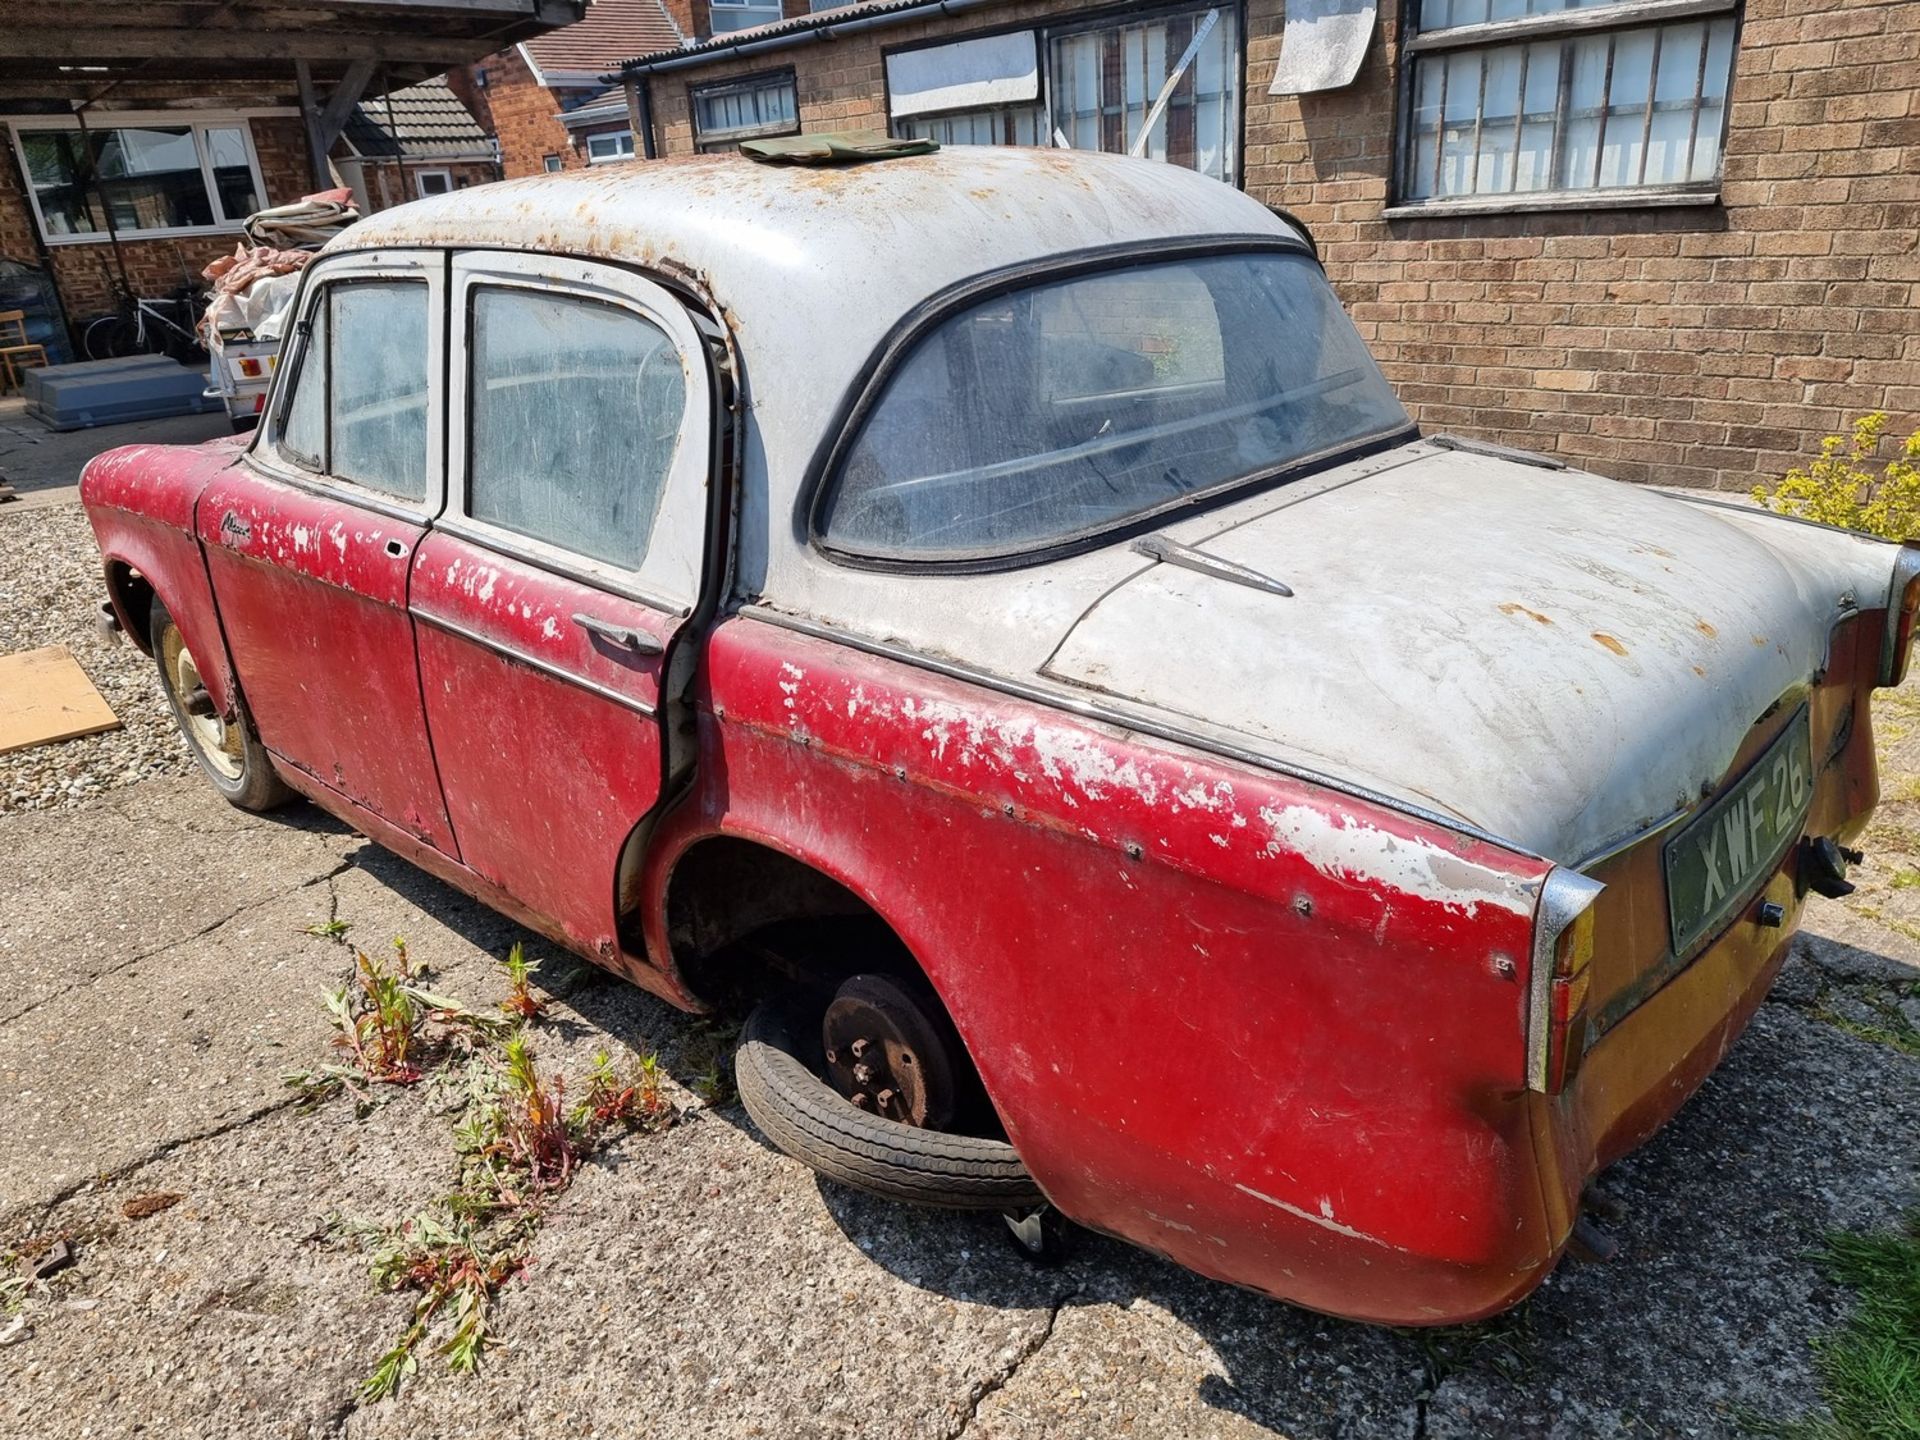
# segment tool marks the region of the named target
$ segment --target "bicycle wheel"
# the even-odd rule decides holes
[[[99,317],[88,324],[83,333],[83,349],[90,360],[103,360],[127,357],[139,351],[139,328],[133,320],[124,314],[115,313]]]

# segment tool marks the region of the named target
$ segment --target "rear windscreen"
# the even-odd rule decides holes
[[[1159,262],[1039,282],[958,311],[921,337],[889,377],[830,482],[818,522],[827,547],[865,556],[933,559],[1015,555],[1075,539],[1254,477],[1278,473],[1411,426],[1315,262],[1291,252],[1253,252]]]

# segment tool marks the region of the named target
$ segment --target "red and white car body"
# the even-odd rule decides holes
[[[1097,156],[991,148],[824,171],[711,157],[498,183],[380,213],[345,232],[309,267],[266,421],[250,443],[111,451],[82,480],[115,605],[136,637],[155,593],[186,635],[214,710],[252,723],[284,782],[419,866],[680,1006],[705,1008],[719,987],[711,958],[819,881],[886,922],[938,992],[1013,1146],[1060,1211],[1201,1271],[1321,1310],[1390,1324],[1464,1321],[1515,1303],[1555,1266],[1591,1176],[1667,1121],[1725,1053],[1774,979],[1808,891],[1815,842],[1849,843],[1877,799],[1869,694],[1903,671],[1918,572],[1905,550],[1729,504],[1679,497],[1419,433],[1386,400],[1297,229],[1240,192],[1170,167]],[[993,374],[890,399],[936,331],[995,347],[1070,375],[1045,401],[1082,417],[1048,457],[1130,494],[1140,456],[1189,434],[1191,394],[1241,383],[1218,283],[1273,297],[1345,365],[1301,387],[1353,434],[1262,468],[1286,415],[1240,405],[1216,485],[1156,467],[1152,500],[1106,526],[1087,499],[1055,542],[1001,555],[964,507],[967,475],[1038,488],[1052,472],[933,465],[904,491],[901,453],[1001,421]],[[584,360],[541,362],[534,320],[556,296],[581,323],[650,327],[630,399]],[[638,547],[555,520],[575,485],[594,493],[638,446],[656,502]],[[404,407],[370,420],[338,398],[366,378],[345,337],[394,320],[396,296],[420,313],[380,344],[422,360]],[[369,424],[419,450],[402,477],[368,476]],[[303,376],[333,374],[331,422],[301,416]],[[926,495],[955,534],[989,543],[922,546]],[[838,543],[853,476],[879,494]],[[1147,288],[1047,288],[1153,268]],[[1178,289],[1200,309],[1128,319]],[[520,471],[557,500],[500,499]],[[628,402],[649,409],[640,442],[619,418]],[[547,403],[512,396],[537,371]]]

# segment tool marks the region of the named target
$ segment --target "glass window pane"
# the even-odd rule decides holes
[[[1608,91],[1599,183],[1604,187],[1639,185],[1652,82],[1656,32],[1649,29],[1617,35],[1614,45]]]
[[[428,291],[424,283],[379,281],[338,283],[330,288],[331,449],[327,466],[329,473],[401,499],[425,499],[428,438]]]
[[[663,330],[632,312],[594,301],[514,289],[482,288],[473,294],[470,338],[468,508],[470,516],[584,556],[632,569],[643,559],[685,419],[686,391],[680,356]]]
[[[771,80],[696,92],[693,99],[694,123],[697,138],[704,148],[724,148],[744,138],[790,133],[797,128],[797,99],[793,79],[784,76]]]
[[[49,236],[98,233],[106,230],[106,220],[94,190],[84,182],[88,169],[84,138],[79,131],[22,130],[20,137],[28,174]]]
[[[1533,191],[1551,188],[1553,181],[1553,151],[1561,60],[1561,45],[1555,41],[1525,47],[1524,113],[1519,135],[1519,145],[1515,168],[1515,191]]]
[[[203,134],[222,215],[227,221],[237,222],[264,207],[264,201],[256,188],[250,159],[246,132],[242,127],[207,127]]]
[[[1124,153],[1132,148],[1163,86],[1192,43],[1210,10],[1202,9],[1051,38],[1049,45],[1051,123],[1074,148]],[[1235,10],[1222,6],[1175,88],[1142,153],[1228,181],[1236,172],[1240,97]]]
[[[1567,42],[1572,52],[1571,78],[1559,179],[1560,188],[1591,188],[1597,181],[1608,59],[1612,38],[1606,35],[1586,36]]]
[[[283,453],[305,468],[317,471],[324,470],[327,375],[326,302],[324,298],[311,311],[310,329],[294,379],[293,395],[286,406],[279,444]]]
[[[822,512],[826,540],[854,552],[931,557],[1011,553],[1071,539],[1312,456],[1401,430],[1409,423],[1315,264],[1303,256],[1262,252],[1169,262],[1037,283],[954,314],[917,342],[864,421]]]
[[[712,32],[725,33],[779,21],[782,17],[782,9],[777,0],[767,3],[740,3],[736,0],[713,0],[710,10]]]
[[[149,127],[92,131],[90,135],[96,182],[112,215],[115,229],[123,233],[210,225],[215,222],[193,131],[187,127]]]
[[[1730,16],[1711,23],[1705,64],[1703,99],[1696,124],[1691,177],[1695,181],[1710,180],[1719,174],[1721,136],[1725,115],[1726,96],[1731,74],[1734,22]]]

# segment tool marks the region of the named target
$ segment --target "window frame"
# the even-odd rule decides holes
[[[668,290],[625,267],[544,254],[472,250],[453,252],[447,298],[449,362],[446,366],[446,502],[434,527],[519,561],[674,615],[689,615],[698,598],[706,559],[708,481],[714,424],[713,392],[703,343],[688,311]],[[647,547],[636,567],[616,565],[472,516],[469,505],[468,460],[471,438],[471,296],[476,289],[520,289],[608,305],[637,315],[665,333],[682,361],[686,409],[674,458],[664,479]]]
[[[779,0],[709,0],[710,19],[709,27],[715,35],[724,35],[777,23],[784,17],[784,9]],[[711,23],[711,12],[727,14],[756,13],[766,14],[770,17],[744,24],[730,26],[725,29]]]
[[[845,392],[809,462],[798,491],[793,520],[811,552],[831,564],[849,569],[899,574],[1004,574],[1091,552],[1164,527],[1177,519],[1213,510],[1339,464],[1349,463],[1418,439],[1418,422],[1326,453],[1304,455],[1280,467],[1255,472],[1099,528],[1033,548],[994,554],[934,557],[867,553],[834,547],[825,537],[823,512],[838,483],[840,473],[871,412],[922,339],[957,314],[1001,295],[1044,283],[1158,262],[1264,252],[1300,254],[1325,274],[1311,246],[1298,236],[1268,232],[1240,232],[1147,242],[1134,241],[1049,256],[990,271],[950,286],[921,302],[895,325],[863,363]]]
[[[802,130],[796,70],[792,66],[713,82],[688,84],[688,115],[694,149],[698,153],[714,153],[721,147],[736,149],[742,141],[800,134]],[[793,93],[794,120],[783,128],[769,126],[741,128],[716,134],[702,134],[699,123],[699,103],[702,98],[731,92],[765,89],[783,83]]]
[[[246,216],[228,217],[221,200],[206,134],[210,130],[238,130],[242,135],[254,191],[263,204],[271,204],[250,122],[267,112],[226,112],[194,110],[178,112],[155,111],[101,112],[84,127],[86,134],[125,129],[190,129],[211,214],[217,217],[213,224],[132,230],[102,229],[86,233],[62,234],[50,233],[28,165],[24,137],[28,133],[51,131],[82,132],[74,113],[39,116],[10,116],[5,120],[28,205],[40,240],[48,246],[99,244],[239,233]],[[84,189],[106,203],[94,176],[88,175]]]
[[[588,165],[617,163],[636,158],[638,150],[631,128],[589,133],[582,137],[582,147]],[[616,146],[616,153],[602,157],[594,155],[593,146],[595,141],[613,141]],[[618,143],[623,140],[627,143],[624,152],[618,150]]]
[[[1382,215],[1387,220],[1431,217],[1613,209],[1694,207],[1719,204],[1744,20],[1742,0],[1612,0],[1595,6],[1428,30],[1419,28],[1421,0],[1413,0],[1405,8],[1396,46],[1392,164],[1389,203]],[[1729,50],[1727,83],[1720,121],[1720,169],[1711,180],[1649,185],[1547,189],[1436,197],[1410,197],[1417,59],[1462,50],[1486,51],[1504,45],[1646,28],[1698,19],[1707,22],[1731,15],[1734,27]]]
[[[451,168],[440,167],[438,168],[420,168],[413,170],[415,198],[429,198],[433,196],[452,193],[454,186]],[[445,189],[428,191],[422,182],[429,176],[437,177],[445,182]]]
[[[1235,40],[1230,56],[1238,96],[1232,129],[1233,163],[1222,182],[1244,190],[1246,171],[1246,131],[1249,103],[1248,23],[1245,0],[1183,0],[1179,3],[1159,3],[1144,7],[1108,6],[1050,24],[1042,17],[942,35],[930,39],[882,48],[882,93],[889,135],[907,139],[906,122],[939,120],[961,114],[993,113],[999,116],[1030,104],[1038,108],[1039,149],[1062,148],[1054,145],[1052,47],[1054,39],[1126,25],[1146,25],[1168,16],[1218,9],[1233,17]],[[987,107],[964,106],[895,117],[885,63],[887,56],[1014,32],[1031,32],[1036,46],[1041,91],[1034,101]]]
[[[246,453],[249,463],[271,479],[419,526],[426,526],[443,508],[446,492],[446,290],[444,254],[430,251],[376,250],[320,258],[305,269],[294,305],[297,321],[289,327],[263,410],[263,420],[254,432]],[[331,285],[358,281],[418,282],[426,287],[428,324],[426,481],[424,497],[417,503],[324,471],[313,470],[283,449],[282,438],[292,397],[311,356],[311,327],[315,309]]]

